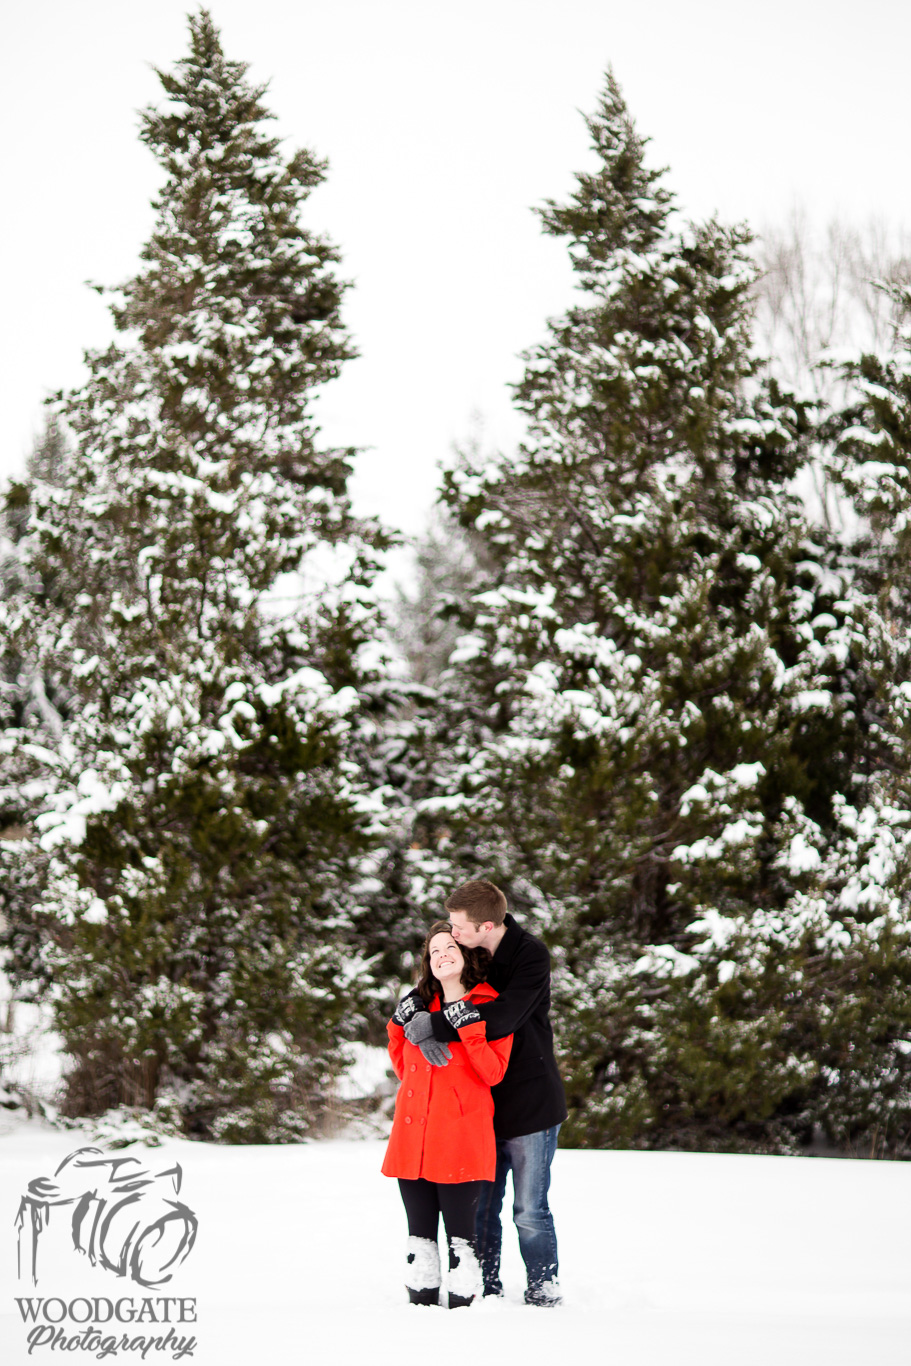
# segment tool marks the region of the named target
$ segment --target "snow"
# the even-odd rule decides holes
[[[792,704],[796,711],[806,711],[816,709],[828,710],[832,703],[832,696],[828,691],[821,689],[808,689],[800,692],[793,697]]]
[[[767,770],[761,762],[736,764],[727,774],[721,775],[707,768],[699,781],[684,792],[680,799],[680,813],[683,818],[688,815],[695,804],[715,803],[720,809],[724,809],[722,803],[739,793],[748,791],[756,786]]]
[[[469,662],[481,655],[486,647],[486,642],[483,637],[475,634],[462,635],[456,640],[455,647],[449,658],[449,665]]]
[[[722,915],[714,908],[706,908],[700,917],[685,927],[689,934],[705,933],[707,937],[704,943],[698,946],[697,952],[708,953],[713,946],[723,949],[737,929],[737,923],[732,918]]]
[[[646,953],[636,960],[633,969],[635,973],[649,973],[660,977],[671,976],[685,976],[699,966],[698,959],[683,953],[670,943],[650,946]]]
[[[439,1287],[441,1283],[441,1260],[439,1243],[434,1243],[428,1238],[408,1236],[406,1247],[406,1265],[404,1270],[405,1284],[410,1288],[417,1291]]]
[[[13,1088],[14,1093],[26,1093],[35,1106],[53,1106],[55,1096],[60,1087],[64,1054],[61,1037],[53,1030],[52,1008],[48,1005],[13,1000],[7,977],[0,970],[0,1018],[5,1026],[0,1032],[0,1074],[4,1088]],[[3,1135],[3,1111],[0,1109],[0,1135]]]
[[[507,1223],[504,1244],[505,1300],[479,1303],[458,1316],[460,1354],[529,1366],[588,1361],[626,1366],[848,1366],[867,1361],[893,1366],[907,1361],[911,1316],[911,1250],[906,1231],[911,1165],[885,1162],[642,1152],[559,1150],[555,1158],[551,1200],[559,1240],[564,1306],[547,1310],[526,1307],[514,1229]],[[38,1350],[29,1358],[14,1295],[178,1296],[196,1299],[197,1323],[177,1327],[199,1341],[190,1361],[206,1366],[249,1366],[249,1362],[330,1361],[336,1366],[392,1366],[439,1356],[442,1309],[409,1306],[404,1288],[407,1233],[396,1183],[381,1176],[382,1141],[331,1141],[275,1147],[228,1147],[169,1140],[157,1149],[127,1148],[156,1173],[180,1163],[184,1173],[180,1196],[199,1217],[197,1245],[166,1287],[149,1291],[73,1259],[66,1218],[50,1218],[37,1291],[17,1282],[14,1219],[26,1182],[53,1171],[79,1141],[44,1124],[0,1118],[0,1223],[0,1360],[7,1366],[55,1360],[60,1353]],[[87,1363],[97,1358],[76,1350],[67,1359]],[[142,1360],[137,1351],[104,1360]],[[172,1360],[153,1350],[145,1361]]]
[[[447,1280],[449,1292],[463,1298],[480,1295],[483,1290],[483,1281],[480,1265],[471,1243],[464,1238],[452,1237],[452,1249],[455,1266],[450,1268]]]
[[[466,795],[457,793],[453,794],[423,799],[415,803],[415,808],[418,812],[429,815],[456,811],[466,804]]]
[[[723,858],[730,850],[742,845],[747,845],[760,835],[763,819],[762,814],[758,812],[750,812],[727,824],[715,840],[705,836],[689,845],[678,845],[672,851],[672,858],[679,863],[692,865],[701,860],[717,860]]]
[[[39,839],[40,846],[49,852],[66,841],[79,845],[84,841],[86,830],[86,817],[105,811],[114,810],[125,794],[126,789],[119,783],[110,788],[101,780],[95,770],[87,769],[80,775],[75,794],[63,794],[61,800],[67,804],[62,811],[54,810],[40,814],[36,819],[36,825],[45,832]]]
[[[793,875],[798,875],[803,872],[818,869],[821,865],[821,858],[818,850],[811,845],[803,832],[798,832],[792,839],[786,853],[785,864]]]

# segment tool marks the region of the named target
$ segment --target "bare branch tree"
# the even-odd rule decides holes
[[[849,388],[837,366],[838,359],[867,352],[882,354],[892,346],[897,328],[906,320],[898,289],[911,283],[911,234],[905,228],[893,229],[880,218],[872,218],[859,227],[835,217],[821,232],[811,223],[804,208],[796,205],[784,226],[767,226],[760,235],[757,249],[761,273],[756,286],[756,338],[771,374],[800,396],[815,399],[823,406],[840,406],[851,400]],[[828,526],[843,524],[846,511],[828,480],[821,461],[811,465],[808,484],[802,488],[809,510]]]

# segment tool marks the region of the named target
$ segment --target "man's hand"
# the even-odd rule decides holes
[[[443,1013],[450,1024],[457,1030],[469,1025],[481,1022],[481,1016],[473,1004],[463,1000],[457,1000],[444,1007]]]
[[[405,1037],[411,1043],[419,1047],[426,1061],[434,1066],[445,1066],[451,1058],[451,1051],[447,1045],[436,1040],[433,1036],[432,1022],[428,1011],[419,1012],[414,1013],[404,1027]]]
[[[416,1013],[427,1011],[427,1007],[421,998],[415,995],[406,995],[398,1004],[392,1016],[392,1021],[403,1027]]]

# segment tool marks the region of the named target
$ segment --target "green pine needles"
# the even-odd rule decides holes
[[[293,1140],[310,1131],[342,1055],[329,1041],[349,1002],[340,996],[337,944],[358,903],[353,887],[379,811],[355,755],[363,723],[361,647],[377,634],[370,584],[384,536],[352,515],[346,490],[352,452],[320,448],[311,409],[313,394],[353,352],[341,322],[336,249],[303,226],[303,205],[325,170],[307,151],[285,159],[262,127],[268,115],[242,64],[226,60],[210,16],[204,11],[190,21],[190,52],[172,74],[160,73],[167,101],[143,115],[142,136],[166,174],[141,272],[118,292],[112,313],[125,342],[88,356],[89,381],[57,403],[77,443],[58,482],[36,478],[11,496],[29,502],[18,558],[33,589],[7,602],[6,634],[60,694],[62,733],[54,754],[27,746],[43,774],[29,840],[8,847],[7,917],[13,928],[41,926],[58,1027],[71,1057],[66,1106],[73,1113],[98,1113],[119,1105],[159,1108],[190,1134],[236,1140]]]
[[[570,1103],[566,1143],[800,1153],[821,1137],[844,1151],[907,1157],[911,1140],[911,689],[907,559],[911,497],[911,335],[845,369],[852,405],[834,414],[781,389],[752,348],[755,260],[746,228],[685,221],[610,75],[589,125],[594,159],[566,203],[543,207],[543,231],[565,241],[579,284],[575,301],[528,353],[514,396],[528,435],[509,455],[468,451],[447,474],[418,592],[402,614],[397,663],[376,647],[387,638],[372,583],[389,535],[352,512],[347,487],[353,452],[320,445],[312,398],[350,356],[335,247],[304,226],[307,197],[326,169],[306,151],[284,158],[244,65],[226,60],[210,16],[191,18],[189,55],[161,78],[166,100],[142,116],[141,137],[163,167],[155,227],[136,276],[111,294],[119,343],[87,356],[88,382],[53,403],[54,419],[25,476],[7,490],[0,624],[0,804],[5,966],[20,996],[50,999],[69,1060],[64,1109],[77,1116],[133,1106],[186,1134],[232,1141],[291,1141],[317,1130],[350,1038],[375,1039],[423,929],[455,881],[492,875],[552,946],[557,1037]],[[850,534],[813,525],[795,491],[795,476],[820,459],[854,508]],[[897,291],[894,317],[908,317],[911,299]]]
[[[871,620],[847,550],[810,525],[789,483],[814,450],[816,415],[765,377],[751,350],[753,264],[746,230],[683,222],[646,153],[611,75],[589,128],[597,161],[566,205],[547,204],[544,230],[566,239],[581,297],[531,352],[514,398],[528,421],[528,440],[512,457],[462,461],[447,477],[444,498],[487,574],[459,606],[463,634],[441,677],[435,795],[417,807],[417,823],[431,866],[441,853],[493,870],[545,930],[557,958],[556,1019],[570,1101],[568,1143],[799,1152],[820,1125],[839,1143],[903,1150],[911,1114],[906,1063],[908,954],[906,914],[884,921],[879,913],[895,896],[872,887],[871,857],[881,800],[870,788],[870,727],[877,705],[869,657]]]

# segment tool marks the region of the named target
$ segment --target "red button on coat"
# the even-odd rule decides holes
[[[410,1069],[412,1072],[416,1071],[416,1064],[412,1063]]]
[[[406,1117],[404,1121],[406,1125],[410,1125],[412,1121],[410,1117]]]

